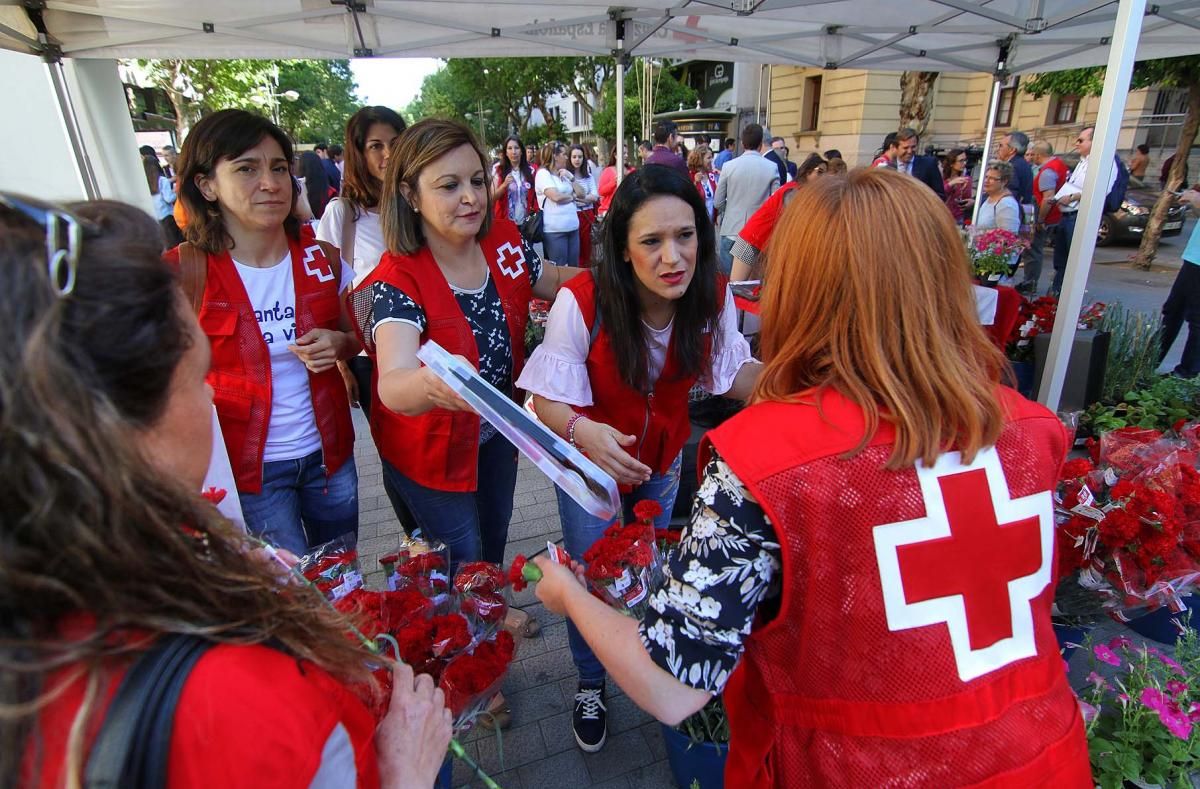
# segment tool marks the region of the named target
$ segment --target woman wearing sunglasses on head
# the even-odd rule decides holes
[[[0,353],[0,493],[6,505],[0,524],[0,657],[6,678],[0,684],[0,771],[7,785],[53,789],[65,786],[246,787],[431,787],[451,736],[450,714],[431,679],[396,664],[390,711],[379,725],[365,703],[380,702],[370,668],[381,661],[347,636],[346,621],[311,588],[296,583],[199,495],[212,443],[209,343],[170,269],[162,265],[160,228],[141,210],[111,201],[74,205],[71,212],[0,193],[0,313],[8,335]],[[179,693],[172,711],[169,693],[151,705],[126,678],[132,676]],[[151,670],[157,656],[175,655],[177,674]],[[125,755],[143,774],[136,780],[123,765]],[[145,725],[150,733],[121,740]]]
[[[187,243],[166,254],[168,262],[179,268],[182,282],[214,351],[209,378],[248,529],[257,535],[298,555],[339,536],[358,533],[357,477],[353,455],[354,435],[345,385],[336,364],[357,354],[360,347],[342,307],[341,293],[350,286],[354,271],[339,260],[328,260],[308,227],[291,216],[298,195],[289,167],[293,152],[289,138],[269,120],[242,110],[226,110],[201,118],[187,138],[178,161],[180,194],[188,209]]]

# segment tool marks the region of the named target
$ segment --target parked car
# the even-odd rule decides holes
[[[1119,211],[1103,215],[1097,234],[1097,244],[1103,246],[1119,242],[1140,241],[1160,191],[1152,188],[1133,188],[1131,185]],[[1163,226],[1162,238],[1181,235],[1185,216],[1185,207],[1173,202]]]

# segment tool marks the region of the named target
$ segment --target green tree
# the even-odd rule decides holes
[[[332,142],[344,143],[345,125],[350,116],[359,109],[360,104],[349,61],[343,59],[322,61],[302,60],[287,60],[279,63],[278,84],[273,93],[281,94],[293,89],[299,95],[295,101],[277,98],[280,124],[294,141],[305,143]]]
[[[658,69],[655,77],[656,83],[653,114],[678,110],[680,106],[690,108],[695,106],[698,96],[694,89],[682,83],[666,69]],[[614,140],[616,136],[616,101],[615,80],[610,79],[605,82],[598,107],[592,115],[593,132],[599,137],[606,140]],[[625,111],[627,136],[634,136],[633,127],[628,119],[640,118],[642,110],[637,84],[631,69],[625,80]]]
[[[1179,141],[1172,167],[1168,175],[1166,187],[1158,197],[1142,237],[1133,266],[1148,271],[1155,258],[1163,227],[1173,197],[1172,192],[1178,189],[1182,183],[1187,160],[1200,130],[1200,55],[1137,62],[1134,67],[1131,82],[1131,88],[1163,87],[1186,88],[1188,92],[1188,108],[1181,128]],[[1040,74],[1022,83],[1026,92],[1039,97],[1046,94],[1071,95],[1098,95],[1102,92],[1105,68],[1097,67]]]

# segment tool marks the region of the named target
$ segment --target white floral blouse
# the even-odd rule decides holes
[[[684,531],[679,545],[669,553],[664,584],[653,596],[640,628],[641,640],[654,662],[688,686],[720,694],[741,655],[761,604],[765,617],[777,610],[780,593],[781,550],[774,530],[763,510],[724,461],[714,454],[698,491],[689,526]]]

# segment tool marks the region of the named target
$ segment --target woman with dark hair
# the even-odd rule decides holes
[[[300,154],[299,169],[299,176],[302,180],[308,204],[314,220],[320,220],[330,199],[331,189],[328,177],[322,160],[315,152],[307,151]]]
[[[0,490],[6,511],[0,522],[0,576],[5,580],[0,652],[6,679],[0,686],[0,771],[8,785],[36,787],[119,785],[116,775],[84,777],[98,767],[94,742],[132,723],[146,724],[159,709],[118,708],[113,697],[131,699],[123,678],[146,667],[144,657],[164,648],[194,647],[201,655],[184,677],[173,719],[159,732],[161,751],[132,753],[133,759],[168,763],[165,787],[228,786],[432,786],[451,734],[450,714],[431,680],[395,663],[390,711],[379,727],[364,702],[381,702],[368,663],[386,662],[347,638],[346,621],[309,588],[295,583],[199,494],[212,444],[209,344],[170,270],[162,265],[159,227],[133,206],[110,202],[80,203],[66,209],[0,193],[0,312],[8,335],[0,354]]]
[[[826,174],[828,165],[825,159],[819,153],[811,153],[805,159],[797,168],[793,181],[800,183],[808,183]]]
[[[323,245],[329,259],[340,259],[353,268],[355,286],[375,268],[386,249],[383,240],[379,209],[385,171],[392,147],[406,125],[400,114],[384,106],[367,106],[358,111],[347,121],[343,180],[340,195],[328,203],[316,231],[316,237]],[[368,355],[361,354],[339,363],[352,406],[361,407],[369,416],[372,367]]]
[[[899,134],[896,132],[889,132],[884,139],[881,148],[876,157],[872,162],[871,167],[888,167],[895,170],[899,148]]]
[[[289,171],[293,148],[286,134],[266,118],[241,110],[224,110],[201,118],[185,141],[178,164],[180,191],[190,218],[186,231],[187,243],[167,253],[167,261],[176,267],[214,352],[209,376],[246,523],[251,532],[298,555],[338,536],[357,533],[358,507],[352,428],[346,389],[335,363],[355,355],[360,347],[342,310],[340,294],[350,286],[354,272],[339,260],[328,261],[307,224],[302,226],[292,214],[298,191]]]
[[[519,137],[511,135],[504,141],[503,154],[493,173],[494,211],[497,218],[506,218],[520,227],[526,218],[537,211],[537,203],[534,190],[534,171],[526,157],[526,149]]]
[[[979,325],[959,232],[934,193],[915,178],[866,167],[798,189],[771,242],[778,251],[761,298],[763,367],[750,406],[704,437],[698,464],[705,472],[687,525],[640,623],[591,596],[570,569],[539,558],[538,596],[551,611],[566,613],[631,700],[667,724],[677,724],[721,694],[731,733],[724,784],[737,787],[920,786],[1092,787],[1087,741],[1079,705],[1066,678],[1050,618],[1055,589],[1054,489],[1070,440],[1055,414],[1000,384],[1006,360]],[[888,233],[847,232],[847,228],[888,228]]]
[[[598,179],[597,192],[600,199],[598,205],[598,218],[602,219],[606,216],[617,188],[616,146],[610,146],[610,152],[607,166],[603,168]],[[625,169],[626,175],[635,170],[626,164]],[[626,159],[630,151],[626,148]]]
[[[518,456],[512,444],[478,415],[415,356],[420,345],[431,340],[469,361],[484,379],[503,392],[516,396],[513,384],[523,365],[525,328],[531,297],[553,299],[560,285],[577,270],[548,265],[523,241],[514,223],[493,217],[489,188],[488,163],[471,130],[454,120],[424,119],[402,133],[388,162],[382,204],[382,226],[388,252],[355,291],[356,325],[378,371],[370,425],[383,462],[383,474],[412,515],[417,530],[448,545],[452,565],[479,560],[502,563],[513,505]]]
[[[679,486],[681,450],[690,433],[687,392],[697,383],[712,393],[742,400],[749,395],[760,369],[737,328],[736,309],[726,281],[717,274],[715,236],[702,199],[689,179],[669,167],[650,165],[627,177],[618,189],[604,224],[604,261],[569,282],[550,311],[546,334],[518,381],[519,387],[532,393],[539,420],[581,450],[621,485],[626,519],[637,500],[656,500],[663,508],[655,527],[666,528]],[[580,680],[572,723],[579,746],[587,752],[598,751],[605,741],[604,670],[572,624],[568,636]],[[580,558],[608,526],[558,490],[558,505],[567,552]]]
[[[569,150],[569,170],[574,178],[574,182],[582,191],[582,195],[576,195],[575,205],[579,222],[579,258],[578,265],[585,268],[591,266],[592,238],[592,229],[596,219],[596,206],[600,199],[598,191],[596,173],[592,168],[585,146],[574,143]]]
[[[944,155],[942,161],[942,172],[946,196],[945,204],[958,224],[962,225],[968,211],[974,206],[974,190],[970,176],[966,172],[968,158],[965,149],[953,148]]]

